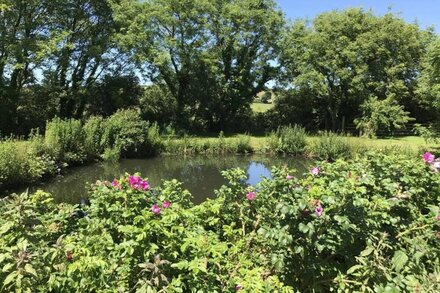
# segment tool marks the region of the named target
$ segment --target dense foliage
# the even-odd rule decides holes
[[[84,120],[93,115],[110,116],[118,110],[139,107],[146,122],[168,125],[183,131],[204,132],[225,130],[238,132],[274,130],[283,125],[298,124],[310,130],[341,130],[357,121],[363,131],[374,132],[378,119],[371,119],[368,105],[392,106],[401,126],[411,116],[421,123],[438,121],[438,97],[439,39],[432,29],[422,30],[417,24],[405,22],[401,17],[390,12],[380,15],[361,9],[326,12],[317,16],[310,22],[303,20],[288,22],[274,0],[203,0],[191,1],[171,0],[41,1],[5,0],[0,5],[0,133],[3,137],[12,134],[27,135],[31,129],[38,128],[43,132],[46,121],[58,117]],[[269,115],[253,115],[250,105],[259,96],[265,101],[272,100],[276,105]],[[379,123],[378,128],[387,128],[391,123]]]
[[[60,172],[63,167],[72,166],[103,159],[108,160],[116,160],[120,158],[147,157],[155,155],[163,149],[163,141],[159,136],[159,131],[157,125],[152,125],[141,119],[140,114],[135,110],[119,110],[110,117],[92,116],[83,124],[80,120],[55,118],[47,123],[44,136],[37,133],[31,133],[31,138],[25,141],[9,139],[4,141],[0,141],[0,190],[11,187],[37,182],[46,177]]]
[[[331,11],[318,15],[311,23],[304,20],[294,22],[289,27],[281,43],[281,61],[284,71],[283,83],[290,86],[275,109],[284,115],[285,123],[297,123],[298,116],[306,123],[313,119],[315,125],[321,128],[336,130],[344,128],[344,124],[352,123],[355,118],[369,116],[365,113],[366,103],[384,103],[388,105],[398,104],[421,122],[431,118],[434,111],[423,105],[422,100],[416,93],[422,68],[421,63],[427,46],[435,36],[430,30],[424,31],[415,24],[410,24],[391,13],[379,16],[370,11],[352,8],[342,11]],[[426,72],[424,80],[429,84],[435,82],[431,64],[437,59],[426,59]],[[401,111],[394,111],[400,120],[408,114]],[[431,46],[430,56],[435,55],[435,47]],[[373,121],[362,124],[373,124],[378,122]],[[361,128],[375,127],[368,125]]]
[[[232,291],[254,292],[327,291],[331,289],[341,291],[396,292],[404,291],[437,292],[440,288],[440,248],[438,241],[440,230],[440,178],[438,172],[440,163],[428,152],[423,159],[397,155],[369,154],[351,161],[339,160],[333,163],[322,163],[300,178],[294,178],[286,168],[273,168],[273,179],[265,179],[256,187],[247,186],[242,182],[246,174],[238,168],[223,173],[230,182],[217,191],[217,198],[195,206],[190,202],[190,194],[176,181],[165,182],[159,187],[152,188],[145,179],[138,176],[124,176],[112,182],[98,182],[92,187],[89,206],[76,206],[55,203],[49,194],[38,192],[33,195],[16,195],[0,202],[0,259],[2,290],[72,292],[70,291],[95,292],[132,291],[143,292],[172,291],[176,292],[191,291],[219,292]]]

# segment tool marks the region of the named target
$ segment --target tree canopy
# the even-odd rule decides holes
[[[301,124],[309,129],[343,130],[346,125],[365,120],[368,106],[376,103],[385,109],[401,109],[399,118],[412,117],[418,122],[431,122],[437,120],[440,109],[440,41],[432,29],[423,30],[415,23],[407,23],[399,16],[390,12],[383,15],[357,8],[322,13],[311,20],[287,21],[274,0],[78,0],[4,0],[0,5],[0,131],[1,135],[28,134],[31,128],[44,129],[45,122],[55,117],[87,119],[91,115],[109,116],[121,108],[137,108],[144,119],[188,131],[243,131],[292,123]],[[267,114],[254,114],[250,107],[257,95],[271,91],[275,107]]]
[[[281,44],[281,61],[285,69],[284,83],[311,96],[313,100],[314,110],[317,120],[327,129],[339,130],[345,117],[351,122],[360,112],[360,105],[369,98],[376,97],[380,100],[389,99],[397,101],[409,109],[414,108],[414,94],[420,67],[420,62],[429,33],[421,30],[416,24],[409,24],[391,13],[387,13],[383,16],[375,16],[373,12],[355,8],[342,11],[333,11],[324,13],[318,16],[310,23],[304,20],[294,22],[287,30]]]

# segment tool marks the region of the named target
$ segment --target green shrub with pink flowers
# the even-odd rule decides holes
[[[191,196],[178,181],[166,181],[157,187],[151,187],[146,179],[137,174],[123,176],[111,182],[98,182],[91,188],[89,205],[76,206],[55,203],[50,195],[43,192],[13,196],[0,202],[0,269],[1,291],[46,292],[326,292],[438,292],[440,287],[440,164],[431,153],[417,158],[399,154],[389,155],[371,153],[349,161],[339,160],[332,163],[321,162],[299,179],[293,176],[293,170],[273,168],[273,179],[265,179],[254,187],[245,185],[246,173],[236,168],[223,173],[229,182],[216,192],[216,198],[195,206],[191,201]]]

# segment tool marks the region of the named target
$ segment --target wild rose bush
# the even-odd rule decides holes
[[[440,196],[440,178],[434,166],[435,159],[411,158],[401,155],[370,154],[352,161],[339,160],[333,163],[320,163],[299,179],[293,176],[293,171],[286,168],[273,168],[273,179],[266,179],[254,187],[245,185],[246,174],[243,170],[235,169],[223,172],[229,183],[218,190],[216,199],[193,206],[190,194],[176,181],[168,181],[156,188],[149,186],[148,181],[137,174],[116,179],[112,182],[99,182],[92,187],[89,206],[76,206],[54,203],[49,194],[39,192],[31,196],[24,194],[0,202],[0,276],[3,291],[102,292],[159,292],[197,292],[240,292],[345,291],[397,292],[405,291],[434,292],[440,291]]]

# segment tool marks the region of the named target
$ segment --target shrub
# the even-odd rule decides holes
[[[164,140],[161,134],[160,135],[160,130],[158,124],[154,123],[149,126],[147,133],[146,146],[146,150],[147,155],[152,156],[157,155],[163,151],[164,149]]]
[[[51,155],[59,160],[70,164],[73,163],[82,163],[86,158],[86,154],[84,145],[85,139],[85,134],[80,121],[73,119],[63,120],[59,118],[55,118],[46,123],[45,142]]]
[[[257,248],[270,258],[270,262],[281,281],[292,286],[300,292],[308,291],[321,292],[337,291],[360,292],[383,292],[387,290],[411,292],[437,292],[440,288],[439,278],[440,248],[437,242],[440,229],[440,177],[433,167],[423,163],[420,158],[409,158],[404,155],[389,155],[370,154],[352,161],[339,160],[333,163],[321,163],[303,178],[293,178],[288,169],[273,168],[273,180],[265,179],[252,191],[242,183],[245,176],[245,172],[234,170],[225,173],[229,181],[228,186],[222,187],[217,194],[222,203],[219,212],[222,216],[213,230],[221,229],[231,223],[240,223],[244,235],[257,228],[257,234],[253,240]]]
[[[5,291],[93,292],[98,291],[173,292],[201,291],[206,292],[232,292],[240,289],[246,292],[389,292],[439,292],[440,247],[438,243],[440,228],[440,165],[431,154],[424,154],[424,160],[399,154],[387,155],[370,153],[350,161],[321,162],[301,178],[291,177],[293,170],[272,168],[273,179],[265,179],[255,187],[245,185],[246,172],[237,168],[222,173],[229,182],[216,192],[217,197],[198,205],[192,205],[190,195],[176,180],[163,182],[159,187],[151,188],[147,180],[137,175],[125,176],[111,182],[97,182],[91,189],[89,207],[55,203],[50,195],[40,191],[33,195],[22,194],[0,201],[0,277]]]
[[[329,132],[325,132],[315,138],[317,139],[309,146],[309,152],[312,156],[317,158],[321,160],[335,160],[338,158],[349,158],[351,155],[350,145],[349,144],[347,138],[338,136],[339,135]]]
[[[23,176],[25,172],[23,154],[20,150],[22,149],[18,142],[8,140],[6,141],[0,142],[0,181],[4,186],[8,186],[16,180],[20,180]]]
[[[406,124],[415,119],[408,116],[410,113],[405,111],[403,106],[398,104],[393,98],[389,97],[383,100],[380,100],[376,97],[369,97],[360,107],[362,111],[362,116],[354,120],[357,129],[361,130],[361,134],[371,138],[376,137],[378,130],[382,129],[391,132],[397,129],[405,128]]]
[[[147,149],[147,140],[148,124],[146,121],[142,120],[138,112],[134,109],[128,110],[120,110],[105,120],[104,125],[104,130],[102,138],[102,145],[107,149],[111,149],[118,154],[118,157],[136,157],[150,152],[151,150]]]
[[[94,159],[99,158],[100,154],[102,154],[104,150],[103,140],[104,128],[105,125],[104,120],[101,116],[91,116],[86,122],[83,127],[84,129],[85,138],[84,145],[86,154],[88,159],[90,160]]]
[[[268,291],[289,290],[267,268],[255,264],[262,262],[248,246],[252,243],[251,236],[240,235],[240,228],[229,226],[222,235],[208,228],[217,221],[219,202],[208,202],[201,206],[193,206],[190,201],[190,194],[176,181],[167,181],[160,188],[150,189],[147,181],[137,176],[124,176],[110,184],[99,182],[93,188],[89,206],[78,207],[66,204],[56,205],[50,195],[40,192],[30,197],[25,194],[0,202],[0,211],[4,214],[0,221],[0,264],[3,269],[0,274],[4,289],[8,291],[23,290],[66,292],[74,291],[89,292],[102,290],[128,292],[186,292],[194,290],[208,292],[230,292],[242,287],[249,291]],[[22,261],[16,258],[17,254],[25,257]]]
[[[8,140],[0,142],[0,190],[11,187],[28,184],[36,181],[48,175],[56,173],[57,166],[55,160],[47,154],[43,152],[44,148],[44,142],[42,136],[35,136],[29,141]]]
[[[303,154],[306,148],[307,143],[306,140],[306,133],[305,129],[297,125],[292,126],[286,126],[278,128],[276,132],[273,133],[269,136],[268,141],[269,149],[274,152],[280,153],[291,154]]]
[[[236,147],[235,145],[236,150],[235,152],[240,154],[251,153],[254,151],[250,143],[250,136],[248,135],[239,135],[235,138],[236,142]]]

